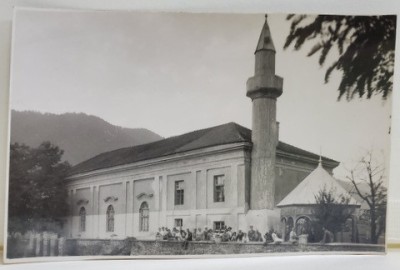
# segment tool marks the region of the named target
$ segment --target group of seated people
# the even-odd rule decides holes
[[[223,228],[219,229],[213,229],[206,227],[202,230],[201,228],[196,228],[192,230],[188,229],[185,230],[181,228],[183,227],[170,229],[165,227],[161,227],[156,234],[156,240],[185,241],[197,241],[230,242],[246,243],[251,242],[264,242],[267,244],[271,243],[274,244],[279,244],[283,242],[283,239],[272,229],[265,233],[264,236],[256,229],[250,226],[250,230],[246,233],[241,230],[233,231],[231,227],[224,226]],[[290,242],[295,243],[297,242],[297,236],[293,230],[290,235]]]

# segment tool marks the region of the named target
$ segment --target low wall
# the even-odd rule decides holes
[[[65,256],[65,245],[66,245],[64,237],[58,237],[58,235],[54,233],[45,232],[41,233],[35,233],[29,232],[24,235],[18,234],[13,236],[9,235],[7,239],[7,258],[13,259],[11,258],[35,257],[58,256]]]
[[[113,255],[120,255],[125,256],[131,255],[131,250],[134,245],[133,242],[137,241],[131,238],[128,238],[124,240],[117,240],[109,239],[111,240],[95,239],[68,239],[66,242],[66,251],[67,255],[72,256],[80,256]]]
[[[384,246],[378,245],[353,244],[335,243],[322,245],[321,244],[294,245],[285,243],[277,245],[270,244],[265,246],[263,243],[246,243],[224,242],[220,243],[208,242],[189,242],[185,248],[184,242],[171,241],[137,240],[129,238],[125,240],[104,240],[92,239],[94,240],[75,239],[67,240],[67,254],[74,256],[78,255],[82,256],[97,255],[129,255],[133,256],[152,255],[194,255],[215,254],[219,255],[230,254],[272,253],[280,253],[289,252],[293,253],[300,252],[351,252],[355,253],[372,252],[384,252]]]

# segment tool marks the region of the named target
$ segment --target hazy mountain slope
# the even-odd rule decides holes
[[[37,146],[42,142],[47,140],[57,145],[64,150],[64,159],[68,161],[73,165],[78,163],[103,152],[125,147],[142,144],[162,139],[162,137],[149,130],[140,128],[136,129],[124,128],[113,125],[96,116],[87,115],[83,113],[67,113],[59,115],[47,113],[42,113],[30,111],[15,111],[13,110],[11,114],[11,143],[17,142],[26,144],[33,147]]]

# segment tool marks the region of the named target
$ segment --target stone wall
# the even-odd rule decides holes
[[[110,239],[68,239],[66,243],[66,251],[68,256],[85,256],[108,255],[130,255],[134,240],[132,238],[128,238],[124,240]]]
[[[213,254],[217,255],[236,254],[268,253],[297,252],[351,252],[355,253],[372,252],[384,252],[384,246],[377,245],[345,244],[335,243],[323,245],[319,244],[295,245],[285,243],[278,245],[265,245],[262,243],[242,243],[228,242],[224,243],[204,242],[191,242],[185,247],[183,242],[169,241],[158,241],[148,240],[138,241],[132,238],[124,240],[83,240],[75,239],[67,240],[67,249],[68,255],[78,255],[82,256],[99,255],[130,255],[134,256],[151,255],[196,255]]]

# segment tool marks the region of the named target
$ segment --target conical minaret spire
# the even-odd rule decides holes
[[[262,30],[259,38],[255,52],[256,54],[258,51],[265,50],[270,50],[275,52],[275,47],[272,39],[271,34],[268,23],[267,22],[267,15],[265,15],[265,19],[266,19]]]
[[[247,91],[246,95],[252,100],[252,142],[253,144],[251,158],[250,209],[273,209],[275,206],[275,169],[276,147],[278,143],[278,124],[276,120],[276,100],[282,93],[283,79],[275,74],[275,48],[272,39],[268,23],[266,17],[257,45],[255,53],[255,75],[247,80]]]

